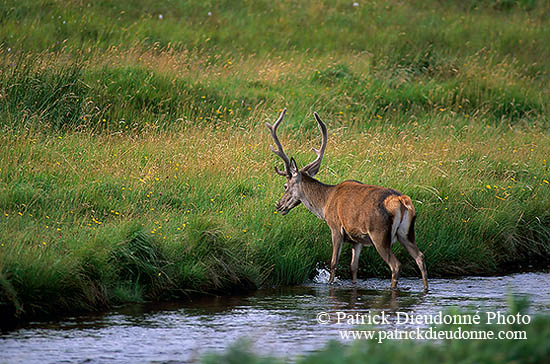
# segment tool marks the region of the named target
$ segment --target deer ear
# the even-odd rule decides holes
[[[298,168],[296,162],[292,156],[290,163],[290,173],[292,177],[294,177],[298,175]]]

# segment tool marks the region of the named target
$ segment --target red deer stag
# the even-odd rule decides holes
[[[350,180],[334,185],[324,184],[314,178],[320,167],[327,143],[327,128],[317,113],[313,113],[322,135],[322,143],[319,150],[313,149],[317,156],[315,160],[301,169],[298,168],[294,158],[288,158],[277,135],[277,129],[286,114],[285,108],[274,125],[266,123],[277,149],[270,145],[271,150],[284,161],[285,171],[274,168],[278,174],[286,177],[288,182],[284,184],[284,194],[276,207],[283,216],[301,203],[319,218],[325,220],[331,229],[333,248],[329,283],[333,283],[342,244],[345,240],[353,244],[351,265],[352,279],[356,283],[359,257],[363,245],[374,245],[377,251],[389,266],[392,272],[391,289],[397,288],[401,265],[392,251],[392,243],[398,240],[415,260],[421,272],[424,288],[428,291],[427,272],[423,255],[416,245],[414,229],[415,211],[411,198],[395,190],[379,186],[363,184],[359,182]]]

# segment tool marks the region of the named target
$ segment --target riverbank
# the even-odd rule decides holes
[[[268,148],[269,138],[261,127],[246,131],[236,130],[194,129],[179,133],[148,133],[110,136],[73,133],[46,135],[37,133],[9,134],[0,137],[4,153],[0,158],[0,211],[0,228],[3,232],[0,254],[2,305],[18,315],[31,315],[103,308],[120,303],[169,299],[199,292],[227,292],[269,285],[299,284],[311,276],[318,264],[328,264],[330,257],[330,234],[326,225],[302,207],[282,218],[273,208],[282,191],[282,178],[271,172],[276,160]],[[319,179],[332,184],[349,177],[390,186],[412,196],[418,213],[417,232],[419,247],[425,254],[430,276],[487,275],[523,270],[549,256],[548,238],[550,189],[546,157],[550,154],[549,137],[544,133],[469,125],[459,130],[451,125],[444,128],[415,128],[405,131],[390,127],[367,133],[331,132],[326,156]],[[310,159],[318,135],[292,136],[281,130],[281,136],[301,165]],[[360,264],[360,277],[390,277],[386,265],[374,250],[367,248]],[[404,275],[418,275],[413,261],[399,245],[393,248],[403,265]],[[342,277],[348,276],[349,249],[346,245],[338,274]]]

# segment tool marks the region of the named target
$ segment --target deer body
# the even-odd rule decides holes
[[[274,153],[282,158],[285,163],[285,173],[276,168],[276,172],[287,177],[288,181],[285,185],[285,193],[277,205],[277,209],[284,215],[301,203],[318,217],[326,221],[331,230],[333,248],[329,284],[334,281],[336,268],[343,242],[349,242],[353,244],[351,268],[353,282],[356,283],[359,258],[363,245],[373,245],[391,269],[392,275],[391,288],[396,289],[401,267],[401,264],[394,255],[391,246],[398,240],[415,260],[421,272],[425,290],[428,289],[426,268],[423,255],[416,245],[414,229],[415,210],[410,198],[395,190],[378,186],[363,184],[357,181],[345,181],[335,185],[326,185],[315,179],[314,175],[318,172],[326,145],[327,137],[326,127],[317,114],[314,113],[323,137],[323,142],[320,150],[315,150],[318,156],[316,160],[299,170],[294,159],[288,159],[276,134],[276,130],[286,111],[284,109],[277,121],[273,126],[266,123],[272,134],[278,149],[271,148]]]

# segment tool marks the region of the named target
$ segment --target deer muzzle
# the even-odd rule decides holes
[[[277,211],[281,213],[281,215],[286,215],[289,211],[295,207],[300,204],[300,200],[297,200],[283,196],[283,198],[277,203],[276,207]]]
[[[282,214],[280,215],[286,215],[288,212],[288,210],[284,208],[284,206],[283,201],[279,201],[276,205],[276,210]]]

